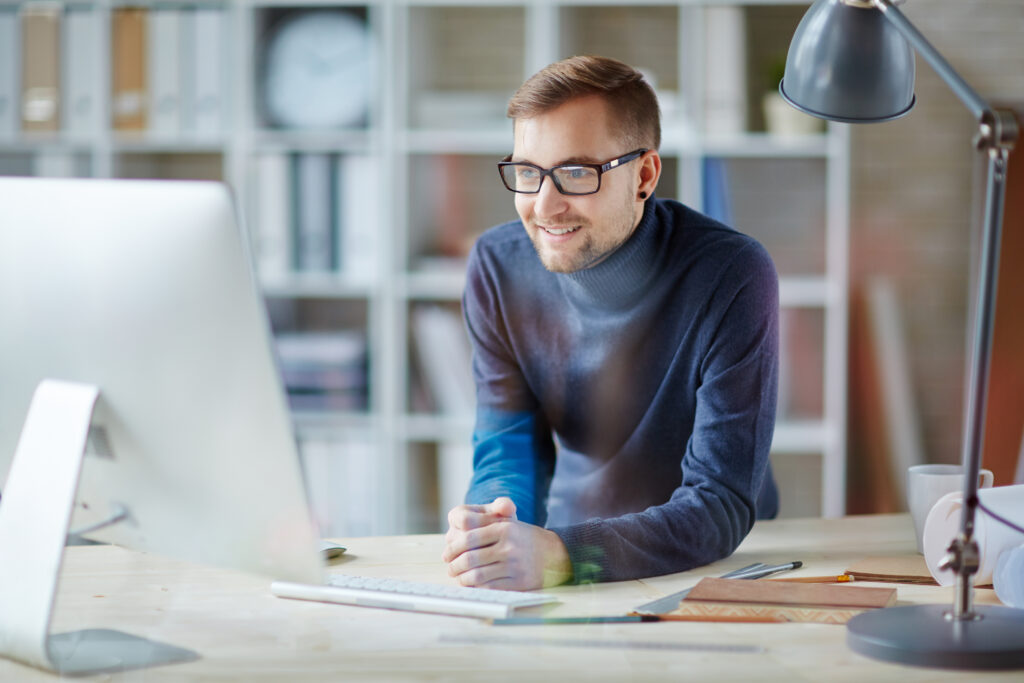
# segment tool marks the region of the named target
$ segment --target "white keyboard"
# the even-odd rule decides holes
[[[416,611],[485,618],[507,618],[515,608],[540,605],[559,601],[556,596],[549,594],[450,586],[402,580],[356,576],[343,574],[331,574],[324,585],[274,581],[271,585],[271,592],[279,597],[411,611]]]

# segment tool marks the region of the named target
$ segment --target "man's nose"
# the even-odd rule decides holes
[[[566,197],[560,192],[551,177],[546,177],[542,183],[538,193],[535,196],[534,210],[537,215],[543,217],[551,217],[556,216],[563,212],[567,205]]]

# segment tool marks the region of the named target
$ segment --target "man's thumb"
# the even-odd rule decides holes
[[[512,519],[516,519],[516,507],[513,501],[507,497],[503,496],[495,499],[490,505],[490,510],[489,511],[500,516]]]

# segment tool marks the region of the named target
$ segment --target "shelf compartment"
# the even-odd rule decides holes
[[[825,158],[708,157],[704,159],[702,180],[704,211],[713,217],[756,239],[770,252],[780,276],[797,276],[820,275],[826,273],[826,197],[827,165]]]
[[[509,95],[518,88],[524,77],[526,11],[524,7],[511,5],[471,6],[414,6],[409,8],[407,36],[409,87],[406,117],[411,128],[468,130],[499,127],[505,119],[505,109]]]
[[[780,335],[780,355],[777,420],[784,421],[819,419],[824,415],[825,329],[825,310],[820,308],[800,308],[781,308],[779,321]]]
[[[255,260],[261,283],[278,294],[292,292],[300,296],[327,297],[350,293],[369,293],[377,282],[383,231],[379,197],[373,195],[380,182],[381,162],[379,156],[364,154],[336,154],[322,151],[262,153],[252,155],[249,171],[248,222]]]
[[[381,48],[379,30],[366,3],[293,3],[258,4],[254,16],[253,65],[254,123],[257,130],[310,131],[364,131],[377,119],[380,107],[379,68]]]
[[[390,531],[382,527],[382,518],[376,514],[378,492],[381,486],[391,484],[381,465],[379,443],[371,429],[352,428],[331,433],[323,432],[307,433],[300,436],[298,443],[301,464],[312,513],[322,537],[346,537],[379,535]]]
[[[267,299],[267,307],[274,335],[276,356],[292,409],[308,418],[313,415],[367,413],[371,408],[371,342],[368,324],[368,303],[362,300]]]
[[[464,501],[472,473],[472,450],[468,439],[456,442],[409,442],[406,447],[407,459],[406,467],[411,485],[407,511],[407,525],[412,533],[442,533],[448,529],[447,512]]]
[[[672,4],[654,4],[624,5],[601,4],[562,7],[560,20],[561,32],[560,58],[576,55],[600,55],[617,59],[642,71],[655,90],[662,93],[663,115],[672,119],[676,113],[670,108],[681,90],[679,46],[679,8]]]
[[[513,196],[501,183],[496,166],[498,159],[491,155],[442,154],[438,155],[413,155],[409,160],[409,206],[417,208],[409,216],[408,250],[405,262],[409,270],[428,268],[439,259],[446,264],[452,259],[465,259],[476,238],[488,228],[517,218]]]
[[[408,409],[417,412],[428,412],[452,418],[463,418],[474,415],[476,399],[471,367],[472,351],[459,304],[455,302],[414,302],[408,308],[408,368],[409,395]]]
[[[772,467],[780,498],[779,518],[820,517],[824,511],[823,499],[822,476],[825,463],[820,453],[812,452],[773,452],[771,456]]]
[[[87,177],[93,176],[93,158],[90,154],[57,147],[32,151],[0,150],[0,175],[9,176]]]

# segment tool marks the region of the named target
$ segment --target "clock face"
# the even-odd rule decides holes
[[[348,13],[328,10],[315,10],[289,16],[276,26],[269,37],[266,49],[263,91],[265,111],[270,122],[275,125],[290,128],[332,128],[361,125],[365,122],[372,93],[374,42],[366,23]]]

